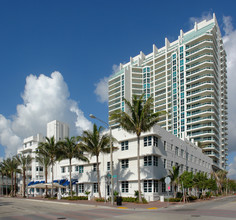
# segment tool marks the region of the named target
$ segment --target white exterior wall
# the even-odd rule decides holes
[[[60,122],[60,121],[55,120],[53,121],[48,123],[47,126],[47,137],[49,137],[49,138],[53,136],[54,136],[54,137],[56,141],[56,142],[60,140],[62,140],[67,137],[69,137],[69,126],[65,123]]]
[[[38,166],[42,166],[37,162],[36,163],[35,156],[36,156],[35,152],[38,146],[39,142],[41,142],[45,141],[45,138],[40,134],[36,134],[38,135],[28,137],[23,140],[23,144],[22,148],[19,148],[17,152],[17,154],[24,154],[25,156],[29,155],[33,158],[32,161],[32,165],[26,171],[26,186],[30,181],[34,180],[37,181],[45,179],[43,171],[36,171],[36,167]],[[22,189],[23,181],[21,177],[19,191],[22,192]]]
[[[140,144],[141,190],[147,200],[151,201],[159,199],[159,196],[164,194],[167,192],[162,192],[162,183],[160,179],[168,175],[168,170],[172,169],[172,166],[178,164],[183,166],[183,171],[186,170],[186,166],[188,166],[190,172],[192,167],[194,173],[200,171],[210,174],[212,163],[212,159],[202,153],[200,148],[187,140],[184,141],[175,136],[159,126],[157,125],[149,132],[143,133],[140,139]],[[113,171],[113,175],[115,175],[114,182],[114,190],[118,191],[122,197],[134,196],[134,192],[138,189],[137,182],[137,139],[134,134],[130,134],[121,129],[113,129],[112,134],[119,142],[114,144],[119,149],[113,153],[113,158],[114,164]],[[73,185],[73,190],[79,195],[84,195],[85,191],[91,191],[90,196],[94,197],[98,197],[98,193],[93,192],[94,183],[97,183],[97,172],[93,170],[93,166],[96,162],[95,158],[85,154],[91,162],[87,163],[73,159],[72,162],[72,179],[78,180],[77,184]],[[107,187],[105,183],[105,177],[109,171],[107,169],[107,162],[110,162],[110,154],[101,154],[99,158],[100,179],[102,196],[105,197],[105,187]],[[69,163],[68,159],[58,162],[54,165],[54,180],[69,179],[69,171],[68,169]],[[144,136],[154,136],[158,138],[158,147],[152,145],[144,147]],[[158,157],[158,166],[153,166],[153,160],[152,162],[152,166],[144,166],[144,156],[154,156]],[[32,168],[32,180],[36,181],[46,179],[36,179],[37,175],[45,175],[44,172],[37,174],[35,168],[38,164],[33,159]],[[148,192],[144,193],[144,181],[152,179],[152,192]],[[128,192],[122,193],[122,181],[128,181]],[[121,164],[123,159],[129,159],[129,165],[127,169],[122,169]],[[121,142],[123,142],[128,140],[128,150],[121,150]],[[154,193],[153,182],[154,180],[158,180],[158,193]],[[78,193],[78,184],[84,184],[84,193]],[[76,166],[83,166],[83,174],[76,170]],[[175,155],[175,146],[179,147],[179,155]],[[51,182],[51,173],[49,168],[48,182]],[[180,155],[181,149],[185,151],[183,157]],[[191,155],[194,155],[194,161],[190,161]],[[190,153],[189,154],[188,160],[186,160],[186,152]],[[41,192],[35,190],[34,194],[40,194]],[[62,167],[66,167],[64,173],[62,173]],[[164,150],[164,140],[166,143],[166,150]],[[167,162],[164,169],[164,158]],[[36,145],[28,148],[33,150]],[[19,150],[19,152],[26,152],[24,150]],[[199,159],[201,159],[201,164],[199,164]],[[202,161],[204,161],[204,165],[203,167]],[[30,138],[26,140],[31,140]]]

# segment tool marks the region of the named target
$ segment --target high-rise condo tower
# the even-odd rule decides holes
[[[153,44],[153,50],[150,54],[146,55],[142,52],[135,57],[131,57],[129,62],[125,64],[120,64],[120,71],[114,74],[109,80],[109,115],[117,109],[126,110],[124,99],[131,100],[132,95],[139,95],[144,94],[145,99],[151,96],[154,98],[154,112],[166,110],[167,114],[161,117],[159,124],[168,131],[181,138],[189,138],[194,140],[203,150],[203,152],[213,159],[213,169],[225,169],[227,165],[227,151],[228,119],[226,54],[224,48],[220,30],[214,13],[213,18],[207,21],[206,20],[195,24],[193,29],[185,33],[181,30],[178,38],[175,42],[170,42],[165,37],[165,46],[159,49]],[[118,126],[110,121],[112,127]]]

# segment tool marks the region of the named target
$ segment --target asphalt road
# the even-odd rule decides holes
[[[40,219],[72,219],[89,220],[96,219],[105,220],[109,219],[138,220],[145,219],[152,220],[156,219],[165,220],[169,219],[180,220],[194,219],[198,220],[202,219],[207,220],[236,219],[236,195],[231,197],[223,198],[217,200],[201,202],[202,203],[194,203],[183,205],[170,206],[169,208],[163,208],[154,210],[140,209],[133,210],[131,209],[125,209],[111,208],[96,206],[85,205],[65,203],[59,203],[51,201],[44,201],[9,198],[0,198],[0,220],[5,219],[9,220],[16,219],[22,219],[26,220],[31,219],[35,220]]]

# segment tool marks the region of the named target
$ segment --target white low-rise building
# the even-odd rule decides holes
[[[186,170],[194,173],[201,171],[210,174],[212,167],[212,159],[202,153],[202,149],[187,139],[182,140],[157,125],[148,132],[142,134],[140,138],[140,168],[141,188],[143,196],[149,201],[158,200],[160,195],[166,195],[166,186],[163,179],[168,175],[173,166],[180,165],[180,174]],[[112,134],[118,142],[113,145],[119,147],[113,154],[113,166],[114,190],[124,197],[133,196],[138,187],[137,180],[137,138],[135,134],[131,134],[126,132],[122,129],[117,128],[112,130]],[[90,161],[89,163],[72,159],[72,176],[73,190],[78,195],[85,195],[85,191],[89,191],[91,197],[98,197],[96,162],[95,157],[91,157],[87,155]],[[106,181],[110,173],[110,154],[101,154],[99,158],[100,180],[102,197],[107,197],[110,193],[110,184]],[[54,180],[69,187],[69,160],[64,160],[55,163],[54,170]],[[45,181],[43,167],[34,160],[33,160],[32,164],[31,181]],[[37,144],[33,144],[23,149],[19,150],[19,153],[33,153]],[[48,170],[48,182],[51,182],[51,167]],[[35,189],[34,194],[39,194],[43,192]],[[37,167],[41,168],[37,172]],[[31,140],[31,138],[24,140]],[[68,191],[68,189],[62,192]]]

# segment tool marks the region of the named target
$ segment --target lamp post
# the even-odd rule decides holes
[[[112,142],[112,135],[111,126],[109,124],[98,118],[92,114],[88,115],[90,116],[90,118],[96,119],[103,123],[104,124],[109,128],[110,144],[110,163],[111,179],[111,204],[114,205],[114,195],[113,190],[114,186],[113,177],[113,157]]]
[[[25,173],[26,178],[25,176],[26,180],[25,183],[26,181],[26,190],[27,198],[29,198],[28,191],[28,183],[27,179],[28,175],[27,176],[28,172],[28,168],[27,170],[28,162],[27,158],[28,154],[26,157],[26,173],[25,171],[26,175]],[[25,186],[24,185],[24,187],[25,187]],[[24,188],[24,190],[25,190],[25,189]]]

